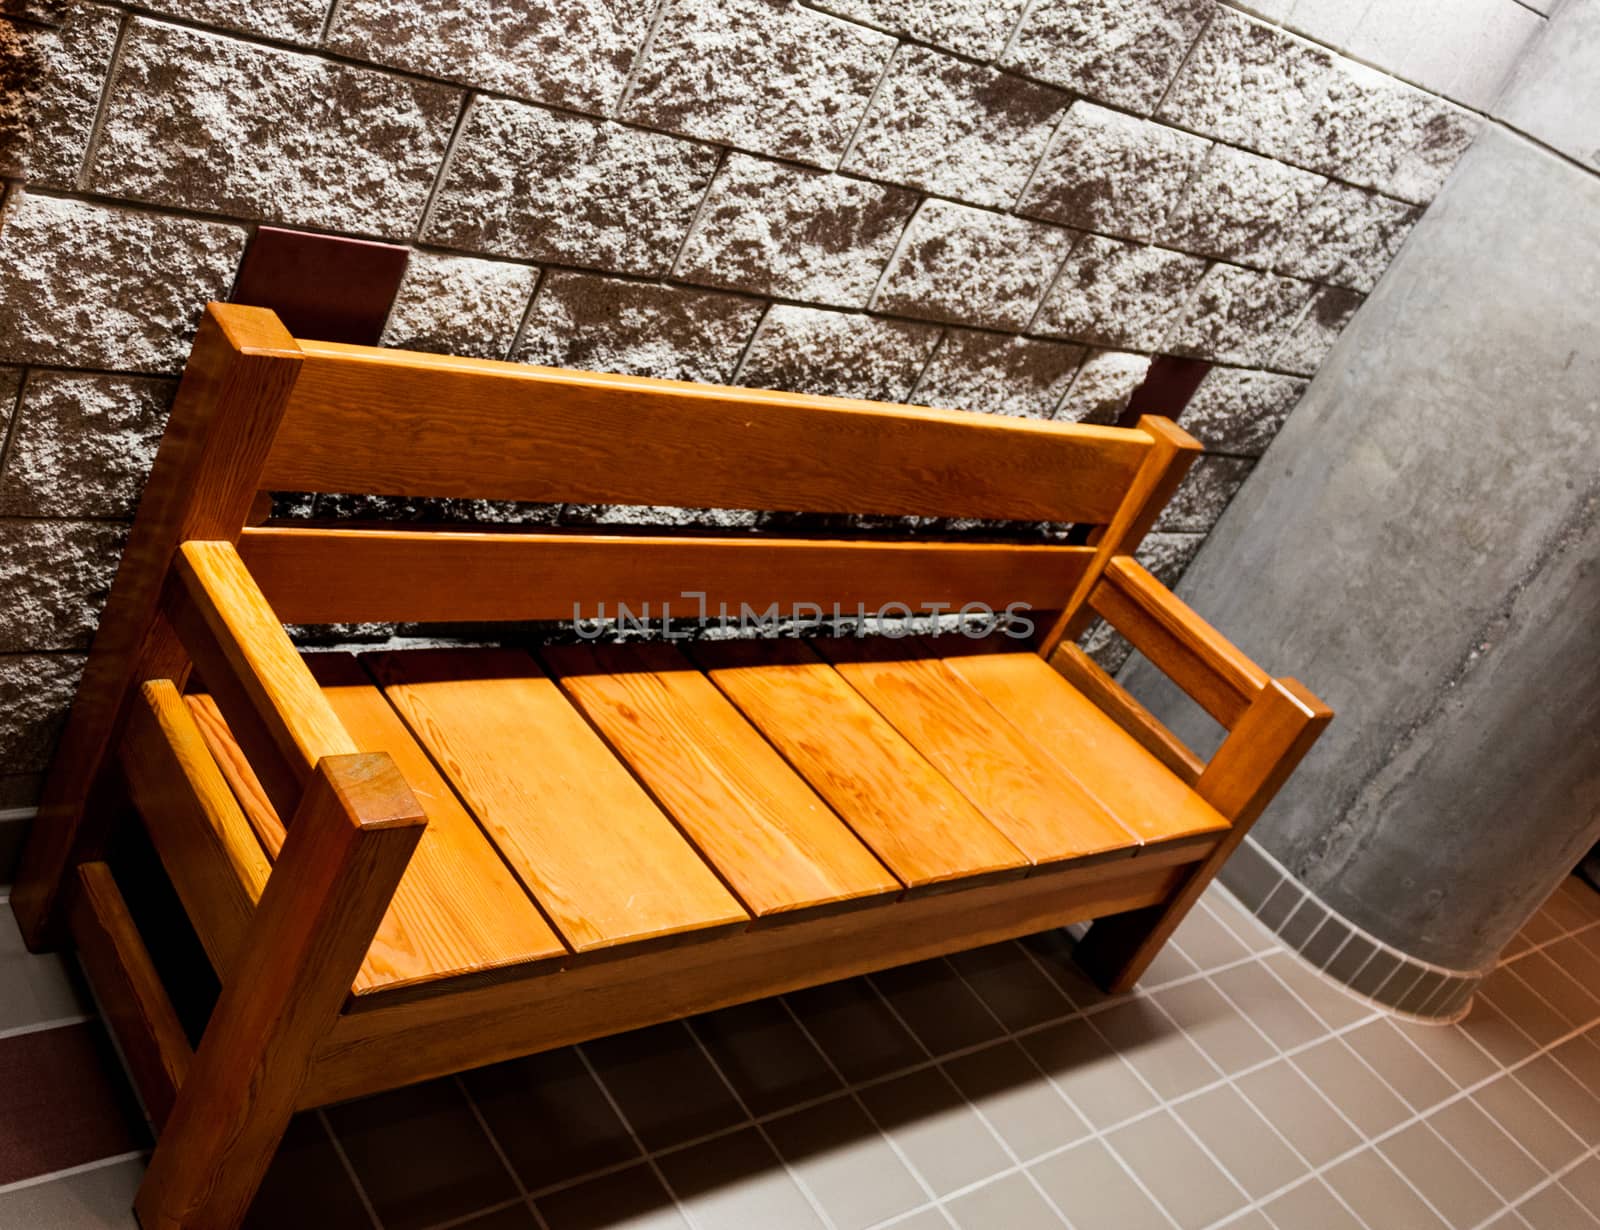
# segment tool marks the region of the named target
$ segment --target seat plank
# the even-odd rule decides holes
[[[389,699],[475,814],[508,862],[573,950],[582,952],[703,929],[747,924],[749,916],[530,655],[513,650],[414,650],[365,656]]]
[[[825,662],[799,640],[732,640],[696,643],[689,651],[713,681],[893,872],[911,889],[927,889],[957,881],[976,882],[1025,873],[1031,861]]]
[[[540,653],[548,671],[755,917],[770,917],[900,892],[902,886],[704,675],[672,644],[557,645]]]
[[[920,656],[917,646],[904,640],[839,638],[813,642],[843,677],[1034,863],[1043,864],[1095,855],[1134,854],[1140,842],[1076,781],[937,657]]]
[[[1121,822],[1148,844],[1227,830],[1228,822],[1222,815],[1035,652],[1005,652],[990,643],[973,643],[972,651],[947,655],[943,661],[1016,726],[1032,732],[1038,743]]]

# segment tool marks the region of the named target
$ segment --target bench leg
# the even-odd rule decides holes
[[[335,1021],[425,823],[399,773],[383,753],[325,757],[289,827],[287,839],[253,916],[242,953],[229,975],[136,1198],[135,1209],[143,1230],[232,1230],[241,1224],[299,1099],[318,1044]]]

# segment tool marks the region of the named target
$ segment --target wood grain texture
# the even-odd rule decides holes
[[[270,870],[270,862],[183,698],[169,680],[147,682],[130,717],[119,748],[119,758],[132,801],[143,818],[152,843],[219,978],[226,978],[236,959]]]
[[[1063,642],[1050,657],[1050,665],[1182,781],[1191,786],[1197,781],[1205,764],[1143,705],[1120,685],[1076,645]]]
[[[937,657],[921,656],[913,645],[884,638],[835,638],[812,642],[844,679],[980,810],[987,819],[1035,864],[1114,853],[1133,856],[1140,839],[1116,821],[1085,789]]]
[[[246,521],[266,457],[299,372],[301,355],[296,342],[268,310],[213,303],[208,305],[193,347],[67,722],[52,761],[10,899],[25,941],[34,949],[60,938],[59,891],[72,862],[98,856],[103,821],[92,818],[85,829],[85,806],[94,782],[114,750],[138,684],[152,678],[184,679],[189,664],[174,634],[157,616],[167,565],[179,543],[190,538],[232,540]]]
[[[321,1048],[300,1106],[315,1106],[514,1057],[1015,937],[1161,901],[1179,884],[1187,868],[1123,863],[1063,869],[1051,875],[987,885],[957,894],[912,898],[878,908],[801,920],[787,926],[755,929],[664,950],[648,957],[588,965],[554,975],[492,985],[386,1007],[376,1000],[369,1009],[341,1017]]]
[[[744,925],[749,916],[528,653],[508,650],[418,650],[365,657],[389,698],[571,948],[580,952],[701,929]]]
[[[193,1059],[190,1045],[107,864],[95,861],[77,865],[78,888],[71,912],[71,928],[80,961],[94,991],[95,999],[117,1044],[144,1108],[158,1131],[164,1126]]]
[[[540,653],[546,669],[756,919],[898,894],[902,886],[728,700],[673,645],[658,643],[553,646]]]
[[[699,385],[305,341],[306,364],[260,484],[269,489],[585,502],[1093,522],[1110,520],[1151,443],[1145,432],[898,406],[752,389]]]
[[[1035,653],[996,650],[991,644],[972,645],[976,651],[945,656],[944,662],[1017,727],[1024,730],[1124,826],[1139,836],[1149,850],[1152,843],[1226,830],[1229,822],[1190,786],[1169,771],[1166,766]]]
[[[791,640],[698,641],[689,652],[714,682],[902,882],[914,890],[1023,874],[1031,862],[830,666],[801,641]]]
[[[316,1049],[330,1030],[425,824],[421,810],[387,755],[329,756],[318,765],[252,922],[238,971],[225,985],[136,1198],[135,1207],[143,1230],[188,1230],[239,1225],[297,1103]]]
[[[699,613],[698,590],[713,617],[722,605],[736,618],[741,602],[761,611],[776,602],[785,612],[798,603],[874,611],[888,602],[945,603],[985,602],[997,611],[1018,602],[1037,610],[1058,610],[1066,600],[1093,552],[1085,547],[991,543],[905,542],[644,535],[470,533],[446,530],[272,528],[246,530],[238,550],[275,611],[284,622],[563,620],[594,617],[601,602],[612,615],[623,602],[635,613],[659,617],[664,603],[680,618]]]

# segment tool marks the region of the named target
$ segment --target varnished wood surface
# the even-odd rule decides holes
[[[742,603],[762,612],[775,602],[786,612],[801,602],[853,613],[859,603],[872,612],[890,602],[946,603],[984,602],[999,611],[1016,602],[1041,611],[1060,609],[1093,553],[1086,547],[1030,544],[827,540],[772,537],[677,537],[661,535],[537,534],[387,529],[313,529],[275,527],[245,530],[239,552],[281,620],[288,622],[571,620],[576,607],[586,619],[596,616],[601,602],[610,616],[625,602],[634,614],[660,619],[665,604],[678,619],[699,616],[701,598],[713,618],[723,606],[736,619]]]
[[[1050,665],[1181,780],[1190,785],[1197,781],[1205,764],[1143,705],[1120,685],[1075,644],[1062,643],[1050,657]]]
[[[550,674],[753,915],[759,918],[898,893],[902,885],[699,670],[671,644],[572,645],[548,648],[540,654]]]
[[[507,650],[428,650],[365,656],[396,709],[470,808],[569,946],[579,952],[700,929],[745,924],[749,916],[528,653]]]
[[[610,503],[1101,522],[1111,519],[1151,443],[1138,431],[963,413],[761,390],[692,384],[305,341],[306,364],[261,479],[267,489]]]
[[[912,646],[882,638],[861,639],[842,637],[813,642],[839,673],[1018,848],[1036,864],[1117,852],[1132,856],[1140,843],[1138,837],[1115,820],[1082,786],[937,657],[920,657]]]
[[[801,641],[783,640],[700,641],[690,650],[696,662],[898,878],[913,889],[927,889],[955,881],[1023,874],[1030,861],[829,665]]]

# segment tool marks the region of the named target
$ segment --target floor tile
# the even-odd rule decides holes
[[[1519,935],[1523,936],[1529,946],[1537,946],[1558,938],[1563,932],[1563,928],[1548,911],[1541,906],[1521,928]]]
[[[1390,1022],[1398,1031],[1460,1087],[1466,1087],[1485,1079],[1499,1070],[1499,1066],[1461,1029],[1454,1025],[1431,1025],[1391,1018]]]
[[[1195,976],[1199,971],[1197,966],[1177,948],[1171,944],[1166,944],[1159,949],[1146,971],[1137,982],[1137,990],[1145,992]]]
[[[1156,1105],[1156,1098],[1085,1020],[1079,1019],[1052,1026],[1022,1038],[1022,1045],[1078,1110],[1097,1129],[1109,1127]]]
[[[1201,1149],[1168,1110],[1163,1110],[1108,1133],[1105,1139],[1173,1219],[1185,1230],[1198,1230],[1250,1203],[1241,1190]]]
[[[1338,1038],[1330,1038],[1293,1056],[1293,1062],[1307,1077],[1364,1135],[1371,1137],[1393,1128],[1409,1117],[1412,1113],[1405,1103]]]
[[[1288,1060],[1281,1060],[1236,1078],[1235,1084],[1260,1113],[1283,1134],[1292,1146],[1313,1166],[1321,1166],[1361,1143],[1361,1137]]]
[[[0,1225],[30,1230],[139,1230],[131,1206],[145,1170],[143,1162],[132,1160],[104,1166],[6,1192],[0,1192]]]
[[[1328,1028],[1339,1029],[1373,1015],[1377,1009],[1368,1002],[1355,998],[1332,980],[1311,967],[1301,958],[1285,951],[1262,958],[1265,964]]]
[[[549,1230],[687,1230],[688,1225],[659,1179],[649,1166],[640,1164],[545,1195],[535,1202]]]
[[[867,1110],[937,1195],[943,1195],[997,1174],[1011,1164],[996,1138],[941,1072],[935,1070],[910,1073],[867,1088],[859,1093]]]
[[[1456,1086],[1441,1072],[1384,1017],[1342,1034],[1344,1042],[1417,1112],[1425,1112],[1456,1092]]]
[[[1544,1169],[1514,1140],[1510,1137],[1469,1097],[1451,1103],[1434,1112],[1427,1121],[1441,1137],[1459,1153],[1476,1174],[1506,1200],[1517,1200],[1545,1177]]]
[[[1582,1142],[1510,1075],[1503,1075],[1471,1094],[1472,1099],[1493,1120],[1548,1170],[1557,1170],[1575,1160],[1585,1150]]]
[[[1551,1185],[1532,1195],[1517,1207],[1517,1211],[1533,1230],[1594,1230],[1600,1223],[1592,1213],[1584,1208],[1560,1185]]]
[[[1379,1147],[1382,1153],[1453,1226],[1475,1226],[1500,1210],[1504,1202],[1425,1123],[1415,1123],[1388,1137]]]
[[[761,1135],[753,1127],[659,1157],[658,1166],[696,1230],[747,1230],[760,1225],[804,1230],[824,1227],[809,1202]]]
[[[939,1208],[930,1207],[908,1217],[895,1221],[889,1230],[950,1230],[951,1224]]]
[[[1397,954],[1390,951],[1379,950],[1354,974],[1350,986],[1353,992],[1366,996],[1373,996],[1400,966],[1400,959]]]
[[[1224,1222],[1219,1224],[1217,1230],[1273,1230],[1272,1226],[1263,1213],[1253,1210],[1247,1210],[1241,1214]]]
[[[1211,975],[1212,982],[1276,1045],[1285,1050],[1304,1044],[1325,1035],[1326,1029],[1261,962],[1252,962]]]
[[[1367,1149],[1330,1168],[1323,1176],[1331,1188],[1368,1226],[1389,1230],[1445,1230],[1447,1225],[1379,1154]]]
[[[1278,1230],[1367,1230],[1319,1178],[1312,1178],[1278,1197],[1264,1206],[1266,1214]]]
[[[949,1202],[946,1207],[961,1230],[995,1230],[1000,1227],[1010,1230],[1063,1230],[1065,1224],[1031,1182],[1022,1174],[1009,1174]]]
[[[1586,1208],[1600,1211],[1600,1157],[1591,1157],[1569,1172],[1562,1178],[1562,1185]]]
[[[1092,982],[1077,964],[1072,955],[1075,943],[1066,931],[1060,929],[1024,937],[1020,941],[1036,959],[1043,970],[1076,1008],[1085,1009],[1126,997],[1108,995]]]
[[[1455,1024],[1455,1028],[1459,1029],[1502,1067],[1510,1066],[1528,1057],[1537,1049],[1531,1038],[1505,1017],[1503,1013],[1480,994],[1476,996],[1468,1015]]]
[[[1075,1230],[1171,1230],[1171,1224],[1150,1195],[1146,1194],[1100,1140],[1090,1140],[1035,1164],[1029,1169],[1044,1190],[1068,1218]]]
[[[1481,1230],[1531,1230],[1529,1224],[1514,1210],[1507,1210]]]
[[[949,962],[1007,1028],[1014,1031],[1031,1028],[1068,1015],[1074,1009],[1063,993],[1020,945],[1007,942],[952,955]]]
[[[1571,1023],[1539,995],[1515,972],[1522,963],[1535,959],[1540,954],[1530,954],[1509,965],[1499,967],[1483,983],[1479,994],[1489,1000],[1495,1008],[1531,1038],[1539,1046],[1545,1046],[1572,1029]]]
[[[1008,1041],[944,1062],[943,1067],[964,1096],[981,1112],[1016,1156],[1023,1162],[1089,1135],[1089,1126],[1016,1043]]]
[[[461,1080],[526,1189],[535,1191],[628,1161],[638,1155],[638,1147],[593,1075],[573,1048],[562,1049],[465,1072]]]
[[[689,1141],[741,1123],[746,1117],[734,1097],[681,1021],[584,1043],[582,1049],[646,1149],[654,1150]]]
[[[1325,968],[1327,975],[1346,986],[1351,986],[1357,975],[1377,951],[1376,945],[1367,937],[1356,935],[1350,938],[1334,955]]]
[[[926,1054],[866,979],[850,979],[793,993],[784,997],[799,1020],[848,1082],[857,1082],[874,1079],[926,1061]]]
[[[27,951],[11,908],[0,908],[0,1034],[8,1031],[93,1014],[93,1007],[77,973],[62,956],[54,953],[34,954]]]
[[[710,1013],[693,1019],[690,1025],[752,1115],[762,1116],[831,1094],[842,1087],[837,1075],[779,999],[766,999]]]
[[[1328,918],[1328,910],[1308,895],[1298,908],[1278,928],[1280,939],[1288,949],[1299,950]]]
[[[1512,967],[1519,978],[1556,1010],[1569,1025],[1582,1028],[1600,1020],[1600,1000],[1561,968],[1552,958],[1552,948],[1520,958]]]
[[[859,1230],[927,1202],[928,1196],[853,1097],[844,1096],[767,1121],[767,1134],[785,1161],[817,1199],[838,1230]]]
[[[931,1055],[938,1056],[996,1039],[1004,1033],[1002,1025],[946,961],[938,959],[897,967],[870,976],[873,984]]]
[[[1312,969],[1323,970],[1342,945],[1351,937],[1348,928],[1342,920],[1330,915],[1313,935],[1299,950],[1300,957]]]
[[[1584,943],[1584,936],[1575,936],[1559,941],[1545,950],[1550,959],[1564,972],[1583,986],[1591,989],[1600,987],[1600,957]]]
[[[1554,1049],[1550,1054],[1591,1093],[1600,1096],[1600,1045],[1589,1036],[1570,1039]]]
[[[457,1224],[451,1230],[542,1230],[525,1202],[519,1202]],[[343,1223],[349,1225],[360,1223]]]
[[[353,1226],[365,1226],[369,1220],[360,1197],[319,1115],[312,1111],[293,1117],[251,1205],[243,1230],[272,1230],[289,1225],[301,1230],[346,1230]],[[482,1201],[479,1207],[486,1207],[493,1199]]]
[[[1600,894],[1575,877],[1569,876],[1559,885],[1543,905],[1544,912],[1563,930],[1572,931],[1584,927],[1600,916]]]
[[[1305,892],[1292,880],[1284,879],[1273,893],[1263,902],[1256,912],[1256,916],[1263,925],[1274,932],[1298,909],[1305,899]]]
[[[1234,935],[1250,952],[1257,953],[1268,951],[1280,947],[1277,938],[1257,921],[1254,916],[1218,884],[1213,883],[1202,898],[1204,904]]]
[[[1096,1013],[1090,1019],[1095,1028],[1163,1100],[1171,1100],[1215,1082],[1223,1075],[1189,1039],[1180,1027],[1168,1017],[1150,998],[1141,997]]]
[[[1224,1074],[1231,1074],[1271,1059],[1278,1051],[1208,980],[1200,979],[1158,991],[1150,997],[1181,1026],[1191,1039]]]
[[[1307,1165],[1233,1087],[1222,1086],[1181,1102],[1171,1108],[1252,1199],[1258,1199],[1294,1181],[1307,1172]]]
[[[1581,1139],[1593,1144],[1600,1143],[1600,1102],[1550,1055],[1541,1055],[1516,1070],[1514,1077]]]
[[[516,1186],[481,1128],[461,1089],[449,1078],[424,1083],[329,1108],[325,1113],[368,1198],[387,1230],[417,1230],[451,1218],[462,1217],[518,1195]]]
[[[1211,970],[1240,960],[1250,955],[1251,951],[1203,902],[1191,911],[1173,935],[1173,941],[1200,970]]]

